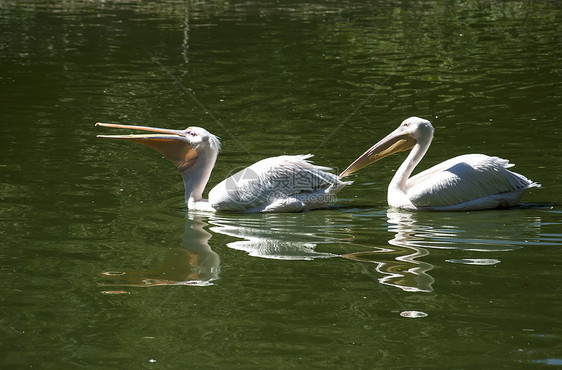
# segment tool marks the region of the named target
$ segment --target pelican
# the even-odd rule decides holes
[[[215,164],[220,148],[219,138],[200,127],[189,127],[184,130],[174,130],[143,126],[126,125],[97,122],[96,126],[124,129],[131,129],[157,133],[156,134],[98,135],[98,137],[133,141],[147,146],[157,151],[174,163],[181,173],[185,189],[185,201],[189,210],[244,212],[297,212],[325,208],[341,189],[352,182],[341,181],[336,174],[328,172],[331,168],[315,165],[309,161],[312,155],[286,155],[263,159],[227,178],[210,190],[207,199],[203,199],[203,192]]]
[[[514,165],[507,160],[480,154],[466,154],[449,159],[414,176],[410,176],[429,148],[433,137],[434,129],[429,121],[418,117],[410,117],[402,122],[399,127],[365,152],[339,175],[340,179],[370,164],[396,152],[412,149],[406,159],[396,172],[389,185],[387,199],[389,206],[411,210],[457,211],[480,210],[509,207],[517,204],[526,189],[541,186],[520,174],[507,170]]]

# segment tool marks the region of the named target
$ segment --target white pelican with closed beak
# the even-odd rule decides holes
[[[380,159],[397,152],[412,149],[406,159],[396,172],[389,185],[387,198],[389,206],[411,210],[457,211],[480,210],[509,207],[517,204],[525,191],[532,187],[540,187],[540,185],[517,173],[508,170],[512,165],[506,160],[481,154],[466,154],[449,159],[414,176],[410,176],[429,148],[433,137],[434,129],[429,121],[418,117],[409,117],[399,127],[364,153],[339,175],[340,179]]]
[[[218,138],[204,129],[197,127],[190,127],[183,130],[174,130],[151,127],[101,123],[96,123],[96,126],[147,131],[156,134],[124,135],[97,135],[102,138],[122,139],[140,143],[154,149],[173,162],[180,171],[184,182],[186,205],[191,210],[241,212],[297,212],[325,208],[339,190],[352,182],[343,182],[335,174],[328,172],[331,168],[314,165],[308,159],[313,155],[287,155],[269,158],[259,161],[229,177],[210,190],[207,200],[203,199],[203,192],[216,161],[220,147],[220,142]]]

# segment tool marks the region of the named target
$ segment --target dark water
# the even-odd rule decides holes
[[[562,14],[560,2],[433,1],[243,2],[122,1],[0,2],[0,286],[0,368],[7,368],[372,368],[407,367],[476,368],[520,368],[562,365],[562,253],[560,116],[562,112]],[[430,119],[437,130],[433,144],[420,167],[424,168],[461,153],[483,153],[508,158],[519,172],[544,185],[525,194],[522,206],[511,210],[462,213],[399,212],[386,207],[386,187],[404,155],[390,157],[357,174],[330,209],[302,214],[212,215],[188,213],[183,207],[183,184],[172,165],[144,147],[95,139],[97,121],[179,128],[199,125],[222,137],[223,147],[209,186],[215,185],[235,169],[272,155],[314,152],[316,163],[340,169],[412,114]]]

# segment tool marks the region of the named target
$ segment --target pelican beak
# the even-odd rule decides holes
[[[174,163],[179,170],[183,171],[195,163],[199,153],[193,148],[190,142],[185,135],[184,130],[174,130],[143,126],[126,125],[105,123],[97,122],[96,126],[124,129],[129,129],[154,132],[159,134],[99,135],[96,136],[100,138],[119,139],[124,139],[142,144],[160,153],[166,158]]]
[[[416,140],[407,132],[402,128],[400,127],[388,135],[364,153],[339,175],[340,179],[369,165],[385,157],[398,152],[408,150],[412,148],[416,144]]]

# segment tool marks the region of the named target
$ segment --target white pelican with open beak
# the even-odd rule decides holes
[[[481,154],[470,154],[458,156],[443,162],[412,177],[410,176],[429,148],[433,137],[434,129],[429,121],[418,117],[409,117],[398,128],[364,153],[339,175],[340,179],[376,161],[394,153],[412,149],[407,157],[395,174],[389,185],[387,198],[389,206],[412,210],[459,211],[491,209],[509,207],[517,204],[525,191],[532,187],[540,187],[540,185],[517,173],[512,172],[506,169],[513,166],[508,160]]]
[[[207,200],[203,199],[203,192],[216,161],[220,147],[219,139],[204,129],[197,127],[190,127],[183,130],[173,130],[142,126],[137,126],[103,123],[96,123],[96,126],[147,131],[154,134],[126,135],[97,135],[102,138],[122,139],[140,143],[154,149],[173,162],[180,171],[184,181],[186,205],[191,210],[244,212],[296,212],[326,208],[337,192],[352,182],[343,182],[335,174],[328,172],[331,168],[313,165],[308,159],[313,155],[287,155],[269,158],[259,161],[229,177],[210,190]]]

